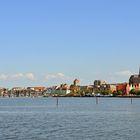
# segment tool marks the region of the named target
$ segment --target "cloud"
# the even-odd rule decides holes
[[[9,77],[9,78],[14,79],[23,79],[24,78],[24,74],[20,73],[16,73],[18,74],[14,74],[10,76]]]
[[[22,73],[17,73],[15,74],[8,75],[4,74],[1,74],[0,76],[0,80],[5,80],[3,81],[10,80],[8,81],[15,80],[35,80],[35,77],[33,73],[24,73],[26,74]]]
[[[49,74],[45,76],[45,80],[54,80],[52,79],[59,80],[59,79],[62,80],[66,80],[70,79],[70,77],[65,75],[66,74],[61,73],[57,73],[55,74]]]
[[[63,77],[64,77],[66,76],[62,73],[58,73],[57,75],[62,78]]]
[[[27,78],[29,80],[35,80],[35,77],[33,73],[27,73],[26,75],[25,73],[25,78]]]
[[[3,74],[0,75],[0,80],[7,80],[8,76],[9,75]]]
[[[125,70],[123,71],[115,72],[115,75],[119,76],[123,76],[127,77],[133,75],[133,73],[129,70]]]

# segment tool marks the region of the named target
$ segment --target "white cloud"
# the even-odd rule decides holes
[[[123,70],[121,71],[110,73],[108,75],[107,74],[105,79],[110,83],[121,83],[128,82],[131,75],[133,75],[133,73],[129,70]]]
[[[27,78],[29,80],[35,80],[35,77],[33,73],[27,73],[26,75],[25,73],[25,78]]]
[[[24,74],[22,73],[16,73],[18,74],[14,74],[8,77],[11,77],[11,79],[23,79],[24,78]]]
[[[34,80],[35,78],[34,74],[32,73],[24,73],[26,74],[22,73],[18,73],[9,75],[3,74],[0,75],[0,80],[4,80],[4,81],[8,80],[12,81],[10,80]]]
[[[3,74],[0,75],[0,80],[7,80],[8,76],[9,75]]]
[[[63,83],[71,84],[73,80],[73,77],[68,76],[61,72],[58,73],[48,74],[45,76],[44,77],[44,82],[49,86],[55,85],[59,85]]]
[[[57,75],[62,78],[63,77],[64,77],[66,76],[62,73],[58,73]]]
[[[45,76],[45,80],[50,80],[55,79],[60,80],[58,79],[65,80],[70,79],[70,77],[65,75],[66,74],[61,73],[58,73],[54,74],[49,74]]]
[[[133,73],[129,70],[125,70],[123,71],[115,72],[115,75],[119,76],[123,76],[127,77],[133,75]]]

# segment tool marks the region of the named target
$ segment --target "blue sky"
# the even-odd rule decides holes
[[[8,87],[17,86],[34,86],[41,85],[48,86],[62,83],[72,83],[74,78],[78,78],[81,80],[81,84],[92,84],[95,79],[103,79],[110,83],[119,82],[128,82],[129,76],[134,73],[138,73],[140,56],[139,54],[140,50],[140,17],[139,19],[140,10],[139,6],[140,2],[137,0],[64,0],[0,0],[0,63],[1,64],[0,71],[0,87],[4,86]]]

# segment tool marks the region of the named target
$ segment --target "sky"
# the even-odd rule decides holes
[[[140,13],[140,0],[19,0],[0,0],[0,87],[27,86],[50,86],[65,83],[71,84],[75,78],[80,79],[82,85],[91,85],[97,79],[105,80],[109,83],[128,82],[130,75],[138,73],[140,65],[139,63],[140,57],[140,19],[139,17]]]

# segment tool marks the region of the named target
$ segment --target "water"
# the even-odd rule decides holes
[[[119,98],[99,98],[99,103],[97,106],[95,98],[59,98],[59,104],[60,105],[56,106],[57,98],[48,98],[0,98],[0,140],[133,140],[140,140],[140,99],[133,99],[133,104],[131,104],[131,99]]]

